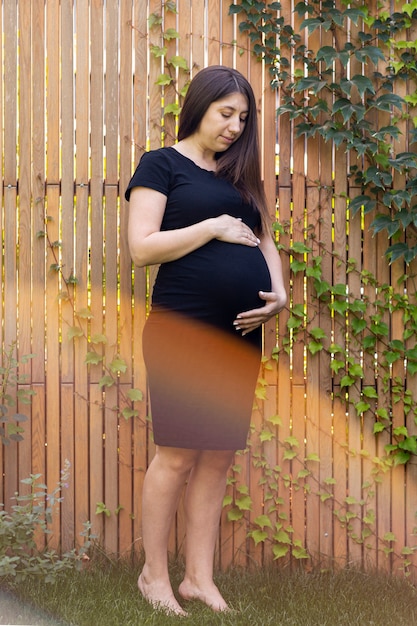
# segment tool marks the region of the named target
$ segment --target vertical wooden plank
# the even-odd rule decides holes
[[[117,352],[118,322],[118,274],[117,251],[117,188],[112,185],[105,185],[105,196],[106,217],[105,226],[105,261],[106,333],[109,339],[105,347],[105,362],[109,365]],[[105,411],[104,417],[105,423],[105,502],[108,509],[114,513],[118,506],[118,426],[117,413],[113,407],[118,407],[118,394],[117,385],[106,390]],[[105,541],[106,549],[113,553],[117,552],[117,517],[113,515],[105,520]]]
[[[32,353],[31,338],[31,254],[32,242],[31,219],[31,150],[19,150],[19,171],[18,218],[18,305],[17,313],[20,320],[19,328],[18,361],[22,362],[22,356]],[[18,118],[19,122],[18,135],[18,146],[31,146],[31,46],[30,5],[19,6],[19,105]],[[18,465],[18,487],[19,493],[29,493],[31,487],[20,482],[32,473],[31,460],[32,460],[31,449],[32,445],[31,430],[32,415],[30,406],[18,406],[17,409],[28,417],[29,421],[21,425],[24,429],[23,438],[18,447],[19,460]],[[28,363],[19,365],[19,374],[27,377],[27,384],[23,386],[29,390],[31,379],[31,359]],[[2,263],[0,259],[0,276],[2,276]],[[2,314],[0,312],[0,326]]]
[[[41,475],[41,482],[44,482],[44,478],[46,474],[46,454],[45,443],[46,439],[45,400],[45,389],[43,384],[35,384],[31,386],[35,394],[32,399],[31,412],[32,416],[31,427],[32,455],[32,473]],[[45,547],[45,534],[38,535],[37,544],[39,548]]]
[[[61,152],[61,207],[60,222],[62,247],[61,254],[62,271],[66,280],[75,272],[74,247],[75,202],[74,198],[75,130],[74,89],[74,13],[73,0],[60,0],[60,36],[62,53],[61,58],[60,102]],[[68,340],[68,329],[74,325],[73,308],[73,285],[69,285],[69,290],[62,284],[61,313],[61,458],[62,465],[67,459],[71,464],[69,485],[62,504],[61,525],[61,540],[63,549],[70,549],[74,546],[75,523],[75,485],[76,481],[75,450],[75,435],[74,356],[74,341]],[[80,487],[85,492],[85,485]],[[76,527],[79,533],[80,524]]]
[[[207,65],[214,65],[220,63],[220,0],[209,0],[207,13],[208,25],[208,60]]]
[[[8,3],[4,8],[4,26],[5,30],[4,57],[4,68],[6,79],[4,85],[5,106],[4,153],[4,219],[3,223],[4,233],[3,279],[2,292],[4,311],[4,349],[8,350],[17,337],[17,318],[16,314],[18,300],[17,287],[17,210],[17,167],[16,150],[17,128],[17,12],[15,3]],[[4,502],[7,507],[17,488],[18,464],[18,448],[16,443],[12,442],[3,452],[4,463],[8,470],[4,477]],[[9,392],[15,399],[16,389],[14,385]]]
[[[348,412],[348,445],[349,452],[348,465],[348,490],[345,497],[349,496],[359,503],[362,496],[362,466],[360,453],[362,445],[362,435],[361,420],[357,415],[353,406],[349,403]],[[349,213],[349,257],[357,261],[356,267],[357,271],[348,274],[348,292],[359,298],[361,293],[360,273],[362,268],[360,263],[361,255],[361,215],[359,211],[353,218]],[[346,522],[348,538],[348,564],[355,566],[362,564],[362,549],[356,538],[361,536],[361,508],[359,504],[347,505],[344,500],[340,505],[340,512],[344,515],[347,509],[360,517]],[[355,403],[360,399],[353,389],[349,388],[350,403]],[[352,201],[360,191],[350,185],[349,192],[349,197]],[[356,361],[360,358],[357,348],[350,347],[352,356]],[[336,523],[340,523],[339,519]]]
[[[133,525],[132,521],[133,507],[133,465],[132,442],[133,418],[127,419],[120,415],[119,420],[119,450],[118,459],[119,465],[118,506],[120,511],[118,514],[118,553],[127,557],[131,551],[133,543]],[[119,405],[121,409],[132,404],[126,402],[127,393],[131,386],[127,384],[121,384],[120,388]]]
[[[90,35],[89,4],[88,0],[79,0],[76,5],[76,69],[75,76],[76,164],[76,193],[75,216],[76,221],[75,258],[75,275],[78,280],[75,291],[75,302],[76,312],[88,307],[88,279],[89,261],[88,257],[89,179],[89,114],[90,78],[89,47]],[[86,334],[74,342],[74,382],[75,404],[74,421],[76,446],[75,447],[75,532],[78,537],[89,514],[89,492],[84,486],[89,483],[88,430],[88,397],[87,370],[85,362],[88,347]]]
[[[163,116],[162,105],[161,88],[156,82],[160,74],[164,72],[163,61],[163,57],[156,57],[150,53],[149,80],[149,128],[148,130],[151,150],[161,147],[162,137],[162,132],[161,121]],[[164,43],[162,36],[161,28],[157,25],[149,30],[149,45],[162,47]],[[149,13],[161,16],[163,11],[160,0],[150,0],[149,5]]]
[[[49,270],[46,276],[46,319],[47,323],[46,342],[46,360],[45,364],[46,374],[46,420],[47,454],[47,475],[45,481],[48,487],[48,492],[53,492],[60,479],[60,469],[61,465],[60,452],[60,388],[59,309],[58,293],[59,289],[59,277],[57,271]],[[59,185],[49,185],[47,195],[47,207],[48,213],[53,219],[49,224],[48,231],[52,241],[59,241]],[[51,543],[56,549],[59,545],[60,525],[59,515],[54,515],[51,526]],[[47,267],[55,264],[55,259],[50,248],[47,249]]]
[[[164,107],[162,124],[163,136],[163,146],[171,146],[175,143],[177,119],[175,115],[171,113],[165,113],[165,107],[173,104],[178,103],[178,83],[179,69],[168,66],[168,71],[172,78],[172,82],[162,88],[163,94],[163,103]],[[179,24],[176,22],[179,20],[176,12],[169,10],[165,4],[163,8],[164,26],[164,32],[171,30],[178,32]],[[164,44],[167,51],[165,57],[168,62],[173,57],[178,55],[178,49],[179,41],[176,37],[171,39],[165,40]],[[187,30],[186,15],[181,13],[181,32],[185,39]]]
[[[321,486],[320,479],[324,473],[331,477],[332,470],[328,466],[328,450],[331,454],[331,442],[328,437],[332,429],[323,430],[320,425],[322,396],[321,378],[323,373],[321,361],[322,355],[320,351],[313,356],[307,348],[306,355],[306,393],[307,397],[306,434],[306,453],[319,455],[320,461],[307,464],[310,474],[306,479],[308,490],[306,498],[306,538],[308,551],[315,559],[318,555],[325,560],[326,554],[321,552],[320,546],[322,535],[326,529],[326,522],[322,529],[321,518],[323,504],[316,495]],[[315,237],[306,240],[306,246],[312,250],[311,255],[322,256],[322,268],[327,256],[327,268],[329,257],[328,238],[322,239],[321,226],[329,216],[324,214],[326,208],[321,201],[321,191],[318,187],[321,173],[329,169],[331,177],[332,165],[325,150],[322,156],[323,145],[318,136],[307,138],[306,145],[307,166],[306,177],[306,215],[307,237],[313,232]],[[318,326],[324,329],[326,314],[322,304],[314,298],[314,293],[310,281],[307,286],[307,333]],[[323,35],[321,29],[317,29],[308,36],[307,47],[316,50],[321,46]],[[316,97],[309,95],[311,104],[315,103]],[[316,240],[324,244],[322,249],[316,244]],[[312,264],[310,255],[307,262]],[[326,441],[324,446],[322,441],[326,436]],[[306,339],[309,344],[310,335]],[[328,417],[332,416],[329,410]],[[319,97],[324,97],[320,92]],[[328,275],[326,279],[330,282]]]
[[[205,0],[192,0],[192,28],[191,32],[192,54],[192,66],[191,79],[195,73],[205,65],[205,53],[207,46],[206,35],[205,12]]]
[[[104,451],[105,439],[103,429],[103,392],[97,383],[90,385],[90,411],[89,434],[89,455],[90,481],[89,485],[90,495],[90,506],[89,519],[92,523],[92,533],[96,535],[101,545],[104,543],[104,514],[96,514],[97,504],[105,502],[104,487]]]
[[[235,31],[236,17],[229,15],[230,0],[220,0],[221,29],[220,38],[220,61],[222,65],[233,67],[235,59],[235,47],[232,43],[235,39]]]
[[[120,136],[119,185],[120,232],[119,239],[120,257],[119,261],[120,299],[120,320],[119,325],[120,351],[127,363],[127,370],[120,380],[127,380],[122,389],[124,398],[134,382],[134,352],[132,308],[132,265],[127,243],[127,222],[128,214],[124,195],[124,191],[130,176],[132,156],[132,109],[133,95],[132,72],[132,3],[125,0],[120,7],[120,40],[119,131]],[[134,472],[133,468],[134,462],[132,449],[134,425],[134,418],[127,421],[123,419],[120,427],[119,486],[119,501],[123,508],[119,517],[119,550],[124,553],[134,545],[133,524]]]
[[[44,230],[46,217],[44,201],[45,193],[45,96],[45,8],[43,0],[34,0],[31,4],[31,32],[36,33],[36,37],[32,37],[32,119],[36,121],[32,129],[32,167],[33,229],[34,233]],[[37,269],[33,275],[32,296],[32,310],[37,312],[33,317],[32,328],[32,351],[36,355],[32,362],[33,382],[41,382],[45,381],[45,296],[45,281],[46,277],[45,258],[45,239],[34,240],[32,263]]]
[[[132,327],[134,374],[134,387],[142,390],[144,394],[144,401],[136,405],[139,412],[138,417],[134,420],[133,433],[133,466],[134,513],[133,528],[135,551],[139,552],[142,546],[141,541],[142,496],[143,482],[148,460],[147,437],[147,426],[146,417],[148,412],[147,399],[146,374],[143,360],[141,339],[143,326],[146,318],[147,289],[145,268],[134,268],[133,273],[129,272],[129,279],[133,280],[133,318]],[[134,18],[135,23],[134,38],[135,62],[133,113],[134,124],[131,144],[135,146],[133,169],[145,149],[147,133],[147,104],[146,95],[148,91],[147,77],[141,68],[146,67],[147,49],[147,41],[143,34],[147,32],[147,25],[146,16],[137,3]],[[122,197],[123,210],[128,212],[128,205]],[[131,172],[125,178],[124,190],[128,182]]]
[[[60,186],[60,156],[59,152],[60,140],[59,101],[60,72],[59,55],[59,1],[54,0],[47,5],[46,18],[46,109],[47,113],[46,128],[46,146],[47,156],[46,169],[47,191],[46,206],[49,219],[48,231],[51,242],[60,241]],[[46,342],[46,351],[47,409],[47,480],[48,490],[52,491],[59,482],[61,462],[60,455],[60,333],[59,290],[59,276],[57,271],[51,269],[56,263],[56,256],[59,262],[59,248],[47,248],[46,297],[46,319],[47,323]],[[60,516],[55,514],[51,528],[54,547],[60,546]]]
[[[31,406],[18,402],[17,406],[17,410],[28,417],[28,421],[20,423],[20,427],[24,429],[22,435],[23,439],[18,446],[18,476],[19,494],[23,494],[28,495],[30,492],[30,486],[21,483],[21,481],[29,477],[32,473],[32,434],[31,430],[32,416],[32,411]],[[25,384],[18,387],[21,389],[29,392],[33,391],[30,385]]]
[[[289,489],[285,486],[284,473],[284,456],[285,448],[284,443],[291,433],[291,418],[293,407],[293,399],[291,393],[291,362],[289,346],[285,349],[284,340],[288,334],[287,323],[292,302],[292,291],[290,283],[289,254],[281,252],[284,276],[288,291],[288,303],[286,309],[281,312],[279,318],[279,342],[277,414],[282,423],[278,427],[277,471],[278,476],[277,505],[277,515],[284,528],[291,524],[291,506]],[[278,220],[284,228],[284,234],[280,234],[279,241],[285,250],[289,250],[290,240],[290,225],[292,205],[291,198],[292,190],[284,176],[281,180],[281,169],[278,181],[279,185],[278,192],[279,201]],[[280,559],[279,563],[289,563],[289,555],[284,559]],[[289,161],[286,165],[289,173]],[[282,122],[280,117],[278,123]]]
[[[320,548],[322,535],[330,530],[326,523],[321,524],[322,503],[316,493],[322,488],[320,480],[322,473],[326,473],[325,477],[331,476],[333,470],[328,467],[328,456],[332,449],[330,436],[331,428],[326,431],[320,427],[322,395],[326,391],[321,387],[322,367],[320,353],[312,355],[307,348],[306,361],[306,455],[316,454],[321,461],[305,463],[310,475],[305,479],[308,486],[306,498],[306,538],[308,550],[315,560],[319,554],[323,561],[327,555]],[[318,153],[318,141],[308,140],[308,161],[306,203],[308,224],[316,225],[316,231],[320,224],[322,207],[319,201],[319,191],[316,186],[311,184],[311,180],[318,180],[314,175],[314,171],[319,162]],[[318,326],[323,327],[324,314],[320,316],[320,303],[315,300],[310,281],[307,287],[307,315],[308,323],[307,332]],[[307,246],[312,249],[312,254],[317,255],[321,253],[311,241],[306,241]],[[307,343],[312,339],[308,335]],[[319,234],[318,239],[322,241]]]
[[[305,458],[305,449],[304,444],[306,437],[305,375],[304,358],[305,338],[299,337],[293,344],[292,354],[293,370],[291,394],[292,394],[292,435],[298,442],[297,454],[300,459]],[[293,206],[292,211],[293,233],[293,242],[304,243],[305,237],[304,227],[306,211],[306,185],[305,154],[306,146],[304,137],[295,137],[296,129],[294,124],[293,131],[293,158],[292,191]],[[294,539],[300,540],[304,546],[305,539],[304,495],[303,490],[298,489],[292,492],[292,524],[294,528]],[[293,286],[292,293],[294,306],[304,307],[304,276],[302,271],[292,275]],[[300,18],[294,14],[294,30],[299,31]],[[292,472],[295,477],[297,469],[295,461]]]
[[[75,477],[76,473],[75,460],[74,401],[74,385],[66,383],[61,385],[61,462],[62,468],[68,461],[69,465],[70,477],[64,494],[64,498],[61,507],[61,549],[65,551],[73,549],[75,544],[76,546],[80,540],[80,536],[75,535]],[[90,520],[94,523],[95,519],[91,516]]]
[[[294,303],[294,296],[292,278],[290,271],[290,259],[289,250],[293,233],[292,212],[293,206],[292,155],[293,145],[292,141],[293,125],[287,113],[276,119],[277,133],[278,153],[276,158],[278,207],[278,220],[284,232],[279,235],[279,242],[283,247],[281,254],[284,278],[288,291],[288,303],[286,309],[279,315],[279,340],[278,385],[277,412],[282,424],[278,428],[278,452],[277,465],[279,469],[278,492],[279,503],[278,510],[278,517],[285,528],[291,524],[292,511],[290,493],[283,478],[285,473],[284,466],[285,441],[291,434],[291,429],[294,400],[292,393],[292,347],[285,348],[284,340],[289,334],[287,327],[290,311]],[[282,5],[281,14],[287,23],[291,23],[292,17],[292,2]],[[278,88],[277,97],[277,106],[283,97],[283,91]],[[282,51],[285,56],[291,57],[291,50],[283,46]],[[290,562],[290,553],[284,558],[279,560],[279,564]]]
[[[91,38],[94,44],[91,48],[91,95],[90,100],[91,122],[91,176],[90,185],[91,207],[91,242],[90,261],[91,265],[90,278],[90,285],[91,293],[89,307],[91,311],[90,331],[92,337],[103,334],[103,307],[104,299],[103,295],[104,241],[104,204],[103,200],[104,170],[104,70],[104,33],[103,1],[99,0],[93,0],[91,7]],[[91,368],[90,375],[90,383],[94,388],[102,376],[102,366]],[[103,356],[102,344],[94,343],[94,350]],[[114,131],[109,128],[108,131],[112,136],[110,144],[114,143]],[[108,80],[112,81],[115,77],[111,74]]]
[[[3,271],[4,259],[3,257],[4,243],[4,184],[3,183],[1,195],[0,216],[0,276],[3,276]],[[3,44],[0,48],[0,72],[1,76],[0,87],[0,115],[2,120],[4,111],[3,102],[3,90],[5,73],[3,59]],[[2,297],[0,304],[0,352],[3,353],[5,347],[4,340],[3,326],[4,318],[4,303]],[[0,157],[2,164],[4,158],[3,133],[0,133]],[[4,502],[4,481],[2,476],[0,483],[0,502]],[[3,23],[3,11],[0,11],[0,30],[2,34],[2,41],[4,28]],[[0,467],[3,467],[3,446],[0,446]]]
[[[343,147],[335,148],[334,213],[334,244],[333,279],[335,284],[348,282],[346,270],[347,225],[347,206],[346,202],[347,188],[347,156]],[[333,448],[334,452],[333,473],[334,482],[333,491],[333,509],[338,508],[346,497],[348,487],[347,482],[347,463],[348,457],[346,453],[348,444],[347,439],[348,425],[346,419],[346,404],[343,398],[340,383],[340,375],[333,375],[333,392],[334,396],[333,407],[334,418],[333,423]],[[333,529],[333,546],[335,563],[339,566],[344,566],[347,561],[347,531],[346,526],[335,519]],[[345,351],[346,333],[346,323],[341,322],[334,325],[334,343],[338,345]],[[351,257],[350,250],[347,254]]]
[[[31,149],[20,149],[19,154],[19,184],[18,207],[19,215],[18,238],[18,288],[19,300],[18,304],[20,317],[18,356],[20,361],[23,355],[32,353],[31,336],[31,324],[30,319],[33,314],[31,307],[31,264],[32,245],[34,240],[31,225],[31,202]],[[32,134],[31,121],[31,71],[32,67],[31,58],[31,12],[29,2],[19,6],[19,129],[18,146],[30,146]],[[22,364],[20,368],[20,373],[26,375],[31,381],[31,359],[26,365]]]
[[[62,162],[61,185],[61,199],[62,207],[61,216],[62,248],[61,252],[63,272],[66,279],[74,272],[74,218],[75,212],[74,199],[75,125],[74,94],[75,85],[74,78],[74,36],[73,32],[74,14],[73,0],[61,0],[61,44],[63,52],[61,62],[61,156]],[[73,365],[74,361],[73,342],[68,341],[67,336],[68,330],[74,323],[72,302],[68,301],[65,286],[63,286],[63,296],[61,304],[62,325],[61,368],[62,384],[73,383],[74,370]],[[73,295],[73,287],[70,285],[70,294]]]

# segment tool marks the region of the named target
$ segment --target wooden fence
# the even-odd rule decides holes
[[[176,14],[157,0],[2,0],[0,65],[3,69],[0,106],[5,131],[0,136],[3,173],[0,272],[2,287],[0,334],[3,353],[17,340],[17,358],[35,355],[18,369],[27,379],[18,386],[35,391],[31,404],[17,407],[30,418],[24,426],[23,441],[1,447],[0,501],[8,506],[22,479],[39,472],[51,491],[59,481],[66,459],[70,464],[70,478],[52,525],[54,543],[66,550],[79,542],[85,520],[89,520],[106,549],[122,555],[141,548],[141,492],[145,469],[153,453],[147,406],[146,377],[141,352],[141,331],[146,315],[152,272],[132,268],[126,241],[127,204],[123,192],[142,151],[175,141],[174,116],[164,114],[164,106],[179,100],[172,86],[165,89],[163,102],[158,77],[163,71],[163,57],[150,53],[150,45],[167,47],[165,56],[185,58],[193,76],[203,66],[219,63],[236,67],[251,80],[259,106],[263,175],[272,213],[278,197],[279,220],[290,226],[280,240],[284,246],[307,241],[307,232],[314,227],[317,254],[324,249],[323,272],[328,284],[345,283],[358,295],[362,286],[357,274],[346,269],[350,258],[398,291],[408,288],[403,266],[383,262],[384,239],[372,236],[359,214],[348,222],[343,193],[358,194],[347,174],[347,155],[316,139],[295,138],[293,125],[285,115],[276,120],[277,97],[261,64],[248,52],[248,39],[238,31],[236,18],[229,15],[230,0],[176,0]],[[270,358],[287,333],[290,306],[265,331],[265,360],[253,413],[253,438],[248,452],[237,457],[228,489],[228,501],[222,520],[217,561],[219,565],[262,563],[271,557],[266,543],[247,536],[263,513],[273,518],[282,546],[292,545],[284,561],[310,556],[310,563],[367,565],[393,571],[403,568],[403,551],[413,568],[417,563],[414,553],[417,501],[417,463],[395,467],[375,477],[376,460],[389,436],[374,437],[371,423],[337,399],[337,378],[332,376],[327,353],[310,354],[299,341],[276,359]],[[306,287],[305,272],[290,272],[290,255],[282,253],[293,307],[302,304],[335,339],[344,344],[345,337]],[[184,520],[180,510],[170,542],[172,552],[182,549]],[[394,425],[406,424],[402,405],[394,409]],[[393,338],[402,324],[394,315],[387,321]],[[175,29],[181,36],[161,41],[161,30]],[[142,390],[143,400],[132,403],[128,393],[132,388]],[[283,0],[283,12],[292,20],[290,0]],[[188,75],[177,68],[179,89]],[[119,413],[125,409],[139,412],[128,419]],[[415,393],[417,384],[411,376],[406,385]],[[117,384],[102,379],[117,375]],[[275,497],[268,493],[274,478]],[[159,14],[163,22],[149,18]]]

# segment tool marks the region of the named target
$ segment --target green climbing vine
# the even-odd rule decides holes
[[[48,248],[52,255],[53,261],[50,265],[49,270],[59,275],[62,288],[57,295],[58,299],[67,303],[71,306],[73,313],[73,319],[74,323],[62,331],[62,338],[72,342],[84,337],[87,343],[87,351],[85,357],[85,363],[87,367],[98,366],[102,368],[102,375],[98,382],[99,387],[103,391],[118,385],[120,375],[127,371],[127,363],[117,350],[117,341],[113,337],[112,345],[116,346],[112,358],[106,361],[101,348],[109,343],[109,338],[103,333],[91,334],[89,323],[94,316],[89,308],[77,310],[74,299],[73,287],[78,284],[78,279],[71,269],[68,274],[60,258],[61,242],[52,240],[47,227],[54,219],[49,216],[45,216],[45,228],[37,233],[38,239],[45,239]],[[120,402],[118,406],[106,407],[126,419],[139,416],[139,412],[134,403],[143,401],[143,394],[141,390],[133,387],[125,392],[119,385]]]

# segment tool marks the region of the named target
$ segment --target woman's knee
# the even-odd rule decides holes
[[[206,467],[210,470],[219,472],[221,474],[227,472],[231,465],[233,461],[235,452],[229,450],[211,451],[207,450],[202,452],[198,460],[200,467]]]
[[[159,462],[163,464],[168,470],[181,474],[188,474],[196,463],[199,454],[199,450],[193,450],[187,449],[158,446],[156,452],[156,456]]]

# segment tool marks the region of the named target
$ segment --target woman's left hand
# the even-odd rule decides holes
[[[243,336],[252,331],[267,321],[272,317],[278,313],[284,308],[286,301],[286,297],[285,293],[281,298],[277,292],[267,292],[259,291],[259,297],[266,302],[263,307],[258,308],[243,312],[237,315],[237,316],[233,323],[236,330],[242,333]]]

